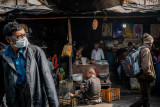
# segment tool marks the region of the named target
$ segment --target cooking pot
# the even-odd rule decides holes
[[[99,77],[102,79],[107,79],[110,75],[110,73],[99,73]]]
[[[82,81],[83,79],[83,74],[79,73],[75,74],[73,74],[72,77],[73,81]]]

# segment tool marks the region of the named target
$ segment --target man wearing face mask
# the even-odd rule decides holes
[[[32,45],[29,44],[26,34],[23,28],[19,23],[15,22],[10,22],[4,26],[3,32],[5,36],[6,42],[10,43],[6,49],[2,52],[2,56],[4,72],[4,83],[1,88],[5,89],[7,104],[10,107],[45,107],[46,105],[46,101],[47,97],[50,107],[56,107],[59,105],[57,97],[56,88],[55,90],[54,82],[50,73],[50,71],[46,57],[43,51],[38,46]],[[0,95],[2,95],[5,93],[0,92],[1,94]]]
[[[154,40],[153,40],[152,36],[146,33],[145,33],[142,38],[143,44],[146,48],[142,49],[140,53],[141,57],[140,55],[141,61],[140,59],[141,64],[140,62],[141,66],[140,64],[141,72],[143,74],[138,75],[137,78],[138,81],[140,85],[141,91],[142,96],[141,99],[136,102],[129,107],[142,107],[140,106],[146,107],[150,107],[150,83],[154,81],[156,78],[154,67],[151,54],[150,50],[152,46]]]

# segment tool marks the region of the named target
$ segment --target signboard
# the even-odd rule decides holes
[[[151,24],[150,27],[151,34],[153,37],[154,38],[159,38],[160,36],[160,24]]]
[[[123,28],[123,37],[126,38],[133,38],[133,24],[126,24],[126,28]]]
[[[133,38],[141,38],[141,36],[143,33],[143,24],[134,24],[133,31]]]
[[[110,23],[103,23],[102,26],[102,37],[112,37],[112,24]]]
[[[124,0],[123,4],[133,4],[133,3],[141,5],[158,5],[159,3],[159,1],[157,0]]]
[[[123,32],[122,25],[120,24],[114,24],[113,27],[113,38],[122,38],[122,33],[123,35],[122,30]]]

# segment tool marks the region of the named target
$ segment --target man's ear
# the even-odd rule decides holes
[[[8,43],[10,43],[11,42],[9,37],[7,35],[5,38]]]

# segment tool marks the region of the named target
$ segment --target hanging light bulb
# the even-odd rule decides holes
[[[124,29],[125,28],[128,26],[125,24],[122,25]]]

